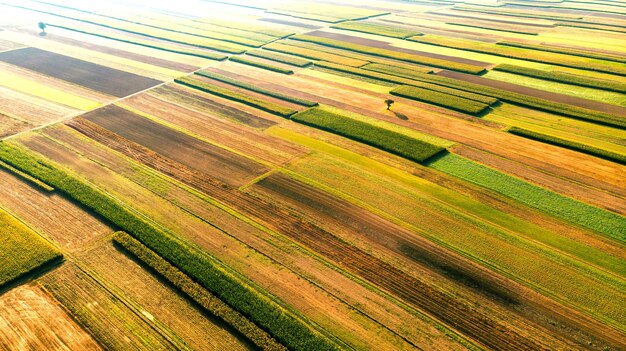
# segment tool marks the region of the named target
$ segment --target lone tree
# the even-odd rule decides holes
[[[46,25],[44,22],[40,22],[39,21],[38,26],[42,31],[44,33],[45,33]]]
[[[390,110],[392,105],[394,104],[394,100],[388,99],[384,101],[387,106],[387,110]]]

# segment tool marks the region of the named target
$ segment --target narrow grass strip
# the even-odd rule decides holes
[[[195,89],[245,104],[259,109],[268,112],[284,117],[288,117],[296,113],[297,111],[287,107],[270,102],[257,99],[241,93],[220,87],[195,79],[188,77],[175,79],[175,82]]]
[[[626,217],[601,209],[532,184],[470,160],[454,154],[447,154],[429,163],[430,167],[502,194],[529,206],[535,208],[562,219],[596,231],[621,242],[626,242]]]
[[[331,28],[353,31],[384,36],[388,37],[404,39],[413,36],[421,35],[424,33],[408,29],[378,23],[368,22],[350,21],[332,25]]]
[[[446,148],[390,130],[361,121],[353,119],[343,115],[326,110],[320,107],[316,107],[299,113],[293,116],[292,120],[358,141],[416,162],[422,162],[445,150]]]
[[[343,350],[343,347],[322,334],[309,321],[281,303],[277,298],[262,290],[255,288],[253,283],[233,271],[211,255],[156,228],[130,211],[115,199],[77,178],[54,166],[21,147],[0,141],[0,159],[52,186],[107,220],[117,227],[131,235],[213,294],[269,333],[279,342],[291,350],[304,351],[312,350],[329,351]]]
[[[445,60],[423,56],[416,55],[384,49],[361,45],[338,40],[331,39],[308,35],[297,35],[290,38],[293,39],[308,42],[316,43],[318,44],[356,52],[394,59],[407,62],[448,69],[461,72],[473,74],[479,74],[484,72],[485,68],[478,66],[466,64]]]
[[[485,104],[492,105],[499,101],[495,98],[461,90],[452,88],[410,79],[379,72],[345,66],[324,62],[316,62],[315,66],[334,70],[381,81],[404,85],[414,86],[433,91],[439,92],[458,97],[479,102]]]
[[[208,312],[224,321],[251,341],[262,350],[269,351],[287,351],[287,348],[276,341],[270,335],[250,321],[244,316],[212,294],[180,270],[168,262],[156,253],[128,234],[123,232],[116,232],[113,238],[114,243],[122,247],[161,276]]]
[[[0,160],[0,169],[4,169],[10,172],[14,175],[34,185],[47,192],[51,192],[54,191],[54,188],[36,178],[33,177],[28,174],[23,172],[8,164]]]
[[[478,115],[483,113],[489,109],[489,105],[448,94],[412,86],[400,86],[390,91],[391,94],[414,100],[428,103],[465,113],[473,115]]]
[[[609,61],[613,61],[622,63],[626,63],[626,56],[620,56],[601,53],[590,51],[581,50],[566,48],[557,47],[543,44],[532,44],[519,42],[507,41],[501,41],[496,44],[499,45],[537,50],[541,51],[558,53],[576,56],[586,57],[591,58]]]
[[[543,79],[557,82],[610,91],[626,93],[626,83],[615,81],[595,78],[555,71],[548,71],[506,64],[502,64],[493,68],[493,70],[522,75],[530,77]]]
[[[610,151],[592,146],[569,140],[517,127],[511,127],[508,131],[509,133],[535,140],[577,151],[618,163],[626,165],[626,155]]]
[[[284,54],[282,54],[265,50],[253,50],[246,52],[246,55],[263,58],[274,61],[287,64],[293,65],[299,67],[306,67],[313,63],[309,60]]]
[[[155,42],[145,40],[125,38],[125,37],[86,31],[75,28],[64,26],[46,23],[47,26],[54,27],[89,35],[131,44],[160,50],[184,55],[204,58],[221,61],[227,58],[225,55],[197,50],[185,49],[179,46],[169,45],[162,43],[158,44]]]
[[[228,59],[231,61],[240,63],[260,68],[284,74],[294,74],[293,70],[286,69],[279,67],[247,59],[243,57],[237,56],[232,56]]]
[[[260,87],[256,85],[247,83],[233,79],[223,75],[208,71],[200,71],[195,73],[195,74],[216,80],[235,86],[279,99],[297,104],[308,107],[313,107],[318,105],[318,103],[311,101],[297,98],[286,95],[272,90],[268,90]]]

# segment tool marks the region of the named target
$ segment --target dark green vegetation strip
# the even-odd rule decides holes
[[[60,28],[89,35],[101,37],[107,39],[118,41],[141,46],[185,55],[189,56],[193,56],[216,60],[225,60],[227,56],[220,54],[210,52],[187,49],[177,46],[137,39],[130,37],[115,36],[109,33],[105,34],[85,31],[81,30],[75,28],[46,23],[47,26]]]
[[[626,76],[626,66],[617,62],[594,59],[556,53],[493,44],[461,39],[454,39],[432,35],[412,37],[407,40],[432,45],[493,55],[498,56],[536,62],[545,63],[561,66],[606,73]]]
[[[265,50],[254,50],[246,52],[247,55],[252,56],[259,57],[267,59],[274,61],[288,64],[293,65],[299,67],[304,67],[309,66],[312,62],[309,60],[278,53]]]
[[[476,25],[464,23],[447,22],[446,24],[466,27],[483,29],[497,31],[529,35],[537,35],[540,33],[533,31],[529,30],[517,29],[510,29],[503,26],[499,26],[495,25],[491,26],[483,25]]]
[[[590,24],[575,22],[559,22],[554,24],[557,26],[569,27],[589,29],[600,30],[619,33],[626,33],[626,29],[621,27],[607,25],[597,24]]]
[[[342,348],[319,332],[307,321],[288,308],[279,304],[278,300],[267,293],[257,289],[243,277],[238,275],[212,256],[152,226],[111,197],[27,151],[19,147],[0,141],[0,159],[44,182],[52,185],[70,197],[109,221],[117,227],[131,235],[171,264],[200,284],[206,289],[273,336],[276,340],[291,350],[313,351],[341,350]]]
[[[289,45],[284,44],[284,42],[275,42],[265,46],[263,49],[298,56],[314,60],[321,60],[354,67],[360,67],[370,62],[362,60],[321,51],[316,49],[299,47],[291,45],[288,40]]]
[[[421,67],[413,65],[409,67],[405,67],[387,64],[377,63],[371,63],[359,68],[382,73],[384,73],[404,78],[413,79],[416,73],[424,73],[429,74],[434,72],[433,70],[425,67]]]
[[[390,130],[376,126],[316,107],[299,113],[293,116],[292,120],[352,139],[389,152],[416,162],[422,162],[439,153],[445,150],[445,148]]]
[[[480,74],[486,70],[482,67],[460,63],[434,58],[404,53],[362,45],[350,43],[338,40],[330,39],[308,35],[297,35],[290,38],[297,40],[315,43],[322,45],[343,49],[366,54],[394,59],[407,62],[448,69],[461,72],[473,74]]]
[[[475,93],[492,97],[508,102],[530,107],[536,109],[554,113],[574,118],[622,128],[626,127],[626,119],[607,113],[592,110],[567,104],[551,101],[505,90],[468,82],[457,79],[437,75],[427,74],[415,74],[413,79],[421,81]]]
[[[156,253],[128,234],[123,232],[116,232],[113,240],[116,244],[120,245],[138,259],[151,268],[208,312],[220,318],[245,336],[256,345],[263,350],[272,351],[288,351],[285,347],[277,342],[268,334],[231,307],[212,294],[180,270],[168,262]]]
[[[559,194],[527,182],[453,154],[448,154],[429,163],[430,167],[476,184],[497,192],[552,215],[599,232],[618,241],[626,242],[626,217],[587,204]]]
[[[414,86],[458,97],[483,103],[489,105],[495,104],[498,100],[495,98],[461,90],[423,82],[374,71],[329,63],[325,62],[316,62],[315,66],[321,67],[364,77],[397,84]]]
[[[20,278],[32,272],[45,265],[62,259],[62,255],[54,247],[15,218],[9,214],[0,209],[0,289]]]
[[[489,109],[489,105],[448,94],[434,91],[413,86],[401,86],[394,89],[389,93],[410,99],[429,103],[462,112],[474,115],[478,115]]]
[[[273,91],[262,88],[257,85],[247,83],[230,78],[226,76],[208,71],[200,71],[195,73],[195,74],[216,80],[249,90],[262,94],[273,97],[290,102],[308,107],[313,107],[318,105],[318,103],[311,101],[297,98],[285,95],[276,91]]]
[[[216,95],[228,99],[249,105],[256,108],[285,117],[291,116],[297,112],[293,109],[270,102],[257,99],[241,93],[220,87],[195,79],[188,77],[175,79],[175,82],[195,89]]]
[[[615,81],[594,78],[555,71],[547,71],[524,67],[506,64],[502,64],[493,68],[494,70],[517,74],[537,78],[563,83],[617,92],[626,93],[626,83]]]
[[[343,22],[330,27],[333,28],[347,30],[366,33],[402,39],[413,36],[422,35],[420,32],[411,30],[378,23],[364,22]]]
[[[507,41],[501,41],[496,44],[499,45],[529,49],[550,52],[558,53],[576,56],[585,57],[609,61],[613,61],[622,63],[626,63],[626,56],[620,56],[574,49],[567,48],[563,48],[542,44],[533,44],[517,42]]]
[[[292,74],[295,73],[291,70],[282,68],[251,60],[242,57],[236,56],[230,56],[229,60],[240,63],[268,70],[284,74]]]
[[[577,142],[564,139],[517,127],[511,127],[508,131],[513,134],[554,145],[559,146],[584,153],[626,165],[626,155],[613,152],[603,149]]]
[[[54,188],[42,182],[38,179],[33,177],[28,174],[21,171],[4,162],[0,161],[0,169],[5,169],[10,172],[14,175],[38,187],[47,192],[51,192],[54,191]]]

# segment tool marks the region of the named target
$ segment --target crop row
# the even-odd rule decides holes
[[[451,25],[467,27],[472,28],[484,29],[512,33],[530,35],[538,35],[538,32],[531,30],[527,30],[519,28],[515,29],[511,28],[507,28],[506,26],[500,25],[473,24],[465,23],[459,23],[449,22],[445,24]]]
[[[370,71],[366,69],[355,68],[324,62],[318,62],[314,65],[321,67],[373,79],[397,84],[413,86],[458,97],[469,100],[475,101],[489,105],[495,104],[498,100],[495,98],[474,93],[438,85],[391,75],[374,71]]]
[[[229,60],[240,63],[260,68],[283,74],[292,74],[295,73],[291,70],[259,62],[242,57],[238,56],[230,56]]]
[[[0,146],[0,159],[54,187],[104,218],[117,227],[131,235],[213,294],[273,336],[277,341],[291,350],[341,350],[340,346],[323,335],[306,320],[287,307],[280,304],[276,298],[253,287],[252,283],[234,272],[214,257],[154,227],[133,213],[116,200],[86,183],[70,175],[20,147],[2,142]]]
[[[228,43],[223,41],[195,36],[181,33],[173,32],[167,30],[148,27],[137,24],[130,23],[117,20],[109,20],[97,18],[94,16],[89,17],[87,15],[79,17],[73,16],[68,16],[52,12],[15,5],[9,5],[11,6],[50,15],[112,29],[119,30],[125,32],[182,44],[215,50],[228,53],[239,54],[245,52],[246,48],[242,46]]]
[[[267,333],[251,322],[244,316],[212,294],[184,273],[174,266],[136,239],[124,232],[116,232],[113,241],[151,268],[170,283],[211,314],[220,318],[245,336],[262,350],[275,351],[288,351],[285,347],[277,342]]]
[[[511,47],[461,39],[455,39],[432,35],[408,38],[408,40],[426,44],[451,48],[487,54],[504,57],[544,63],[574,68],[582,69],[626,76],[626,66],[615,62],[594,59],[555,53]]]
[[[580,19],[582,17],[576,16],[569,16],[546,14],[530,13],[517,10],[497,9],[475,8],[460,6],[454,6],[453,10],[469,12],[474,12],[488,14],[501,15],[515,17],[530,18],[552,20]]]
[[[565,139],[517,127],[511,127],[508,131],[513,134],[535,140],[558,146],[577,151],[626,165],[626,155],[617,153],[596,147]]]
[[[559,22],[554,24],[558,26],[569,27],[588,29],[592,29],[620,33],[626,33],[626,29],[620,27],[601,24],[591,24],[576,22]]]
[[[362,60],[324,52],[312,49],[293,46],[275,42],[265,46],[264,49],[303,57],[314,60],[321,60],[353,67],[360,67],[370,62]]]
[[[532,184],[454,154],[448,154],[429,163],[430,167],[468,181],[497,192],[530,206],[555,216],[594,230],[619,241],[626,242],[626,217],[587,204]]]
[[[371,55],[389,58],[407,62],[448,69],[461,72],[473,74],[479,74],[485,71],[483,67],[455,62],[440,59],[394,51],[392,50],[378,48],[331,39],[308,35],[298,35],[291,38],[293,39],[307,42],[311,42],[327,46],[334,47]]]
[[[386,25],[384,24],[368,22],[359,22],[356,21],[352,22],[344,22],[331,26],[331,28],[360,32],[402,39],[413,36],[422,35],[420,32],[403,28]]]
[[[489,105],[448,94],[412,86],[400,86],[390,91],[391,94],[410,99],[425,102],[458,111],[473,115],[478,115],[489,109]]]
[[[50,244],[15,218],[9,214],[0,209],[0,263],[0,290],[8,284],[45,265],[62,259],[62,254]]]
[[[355,6],[346,6],[327,4],[319,4],[312,2],[301,6],[285,5],[280,5],[267,10],[268,13],[284,14],[298,18],[303,18],[321,21],[325,22],[336,23],[347,20],[357,20],[387,14],[389,13],[376,10],[364,8],[360,8]]]
[[[312,62],[308,60],[297,57],[292,56],[278,53],[265,50],[253,50],[245,53],[251,56],[258,57],[274,61],[288,64],[293,65],[299,67],[304,67],[309,66]]]
[[[555,71],[547,71],[529,68],[506,64],[502,64],[492,68],[495,70],[511,73],[558,82],[599,89],[618,92],[622,93],[626,93],[626,83],[608,80],[594,78]]]
[[[626,56],[621,56],[602,53],[568,48],[559,47],[542,44],[532,44],[520,42],[506,41],[501,41],[496,44],[499,45],[515,47],[551,52],[565,54],[574,56],[578,56],[591,58],[609,61],[613,61],[622,63],[626,63]]]
[[[236,19],[230,18],[222,20],[214,18],[194,18],[193,21],[195,22],[208,24],[225,28],[232,29],[254,33],[258,33],[276,38],[283,38],[295,34],[295,33],[288,31],[274,28],[266,25],[262,25],[261,22],[252,23],[249,21],[244,21],[238,22]]]
[[[416,73],[421,74],[428,74],[433,73],[433,70],[428,68],[411,65],[410,67],[406,67],[394,65],[379,63],[371,63],[361,67],[359,67],[363,69],[392,75],[409,79],[413,79],[413,77]]]
[[[468,82],[452,78],[429,74],[416,74],[413,79],[425,82],[445,86],[452,88],[496,98],[500,100],[533,108],[538,110],[545,111],[583,120],[619,127],[626,127],[626,120],[611,114],[562,103],[547,100],[540,98],[518,93]]]
[[[226,76],[208,71],[200,71],[195,73],[195,74],[216,80],[235,86],[256,92],[262,94],[280,99],[308,107],[313,107],[318,105],[318,103],[311,101],[297,98],[286,95],[281,93],[274,90],[270,90],[259,87],[258,85],[246,83],[235,79],[230,78]]]
[[[175,82],[195,89],[235,101],[246,104],[264,111],[276,114],[280,116],[287,117],[296,113],[297,111],[271,102],[260,100],[241,93],[220,87],[195,79],[188,77],[175,79]]]
[[[317,107],[299,113],[292,116],[292,120],[358,141],[416,162],[422,162],[445,150],[445,148],[384,128],[350,118],[324,109]]]
[[[130,37],[118,36],[108,32],[98,33],[70,27],[46,23],[47,26],[60,28],[84,34],[96,36],[108,39],[151,48],[185,55],[199,57],[216,60],[225,60],[227,56],[220,54],[205,51],[201,51],[190,49],[186,49],[179,46],[171,45]]]

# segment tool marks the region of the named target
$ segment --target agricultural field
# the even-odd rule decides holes
[[[218,0],[91,2],[72,0],[3,0],[0,9],[0,350],[96,350],[437,351],[626,350],[626,0],[366,0],[362,1]]]

